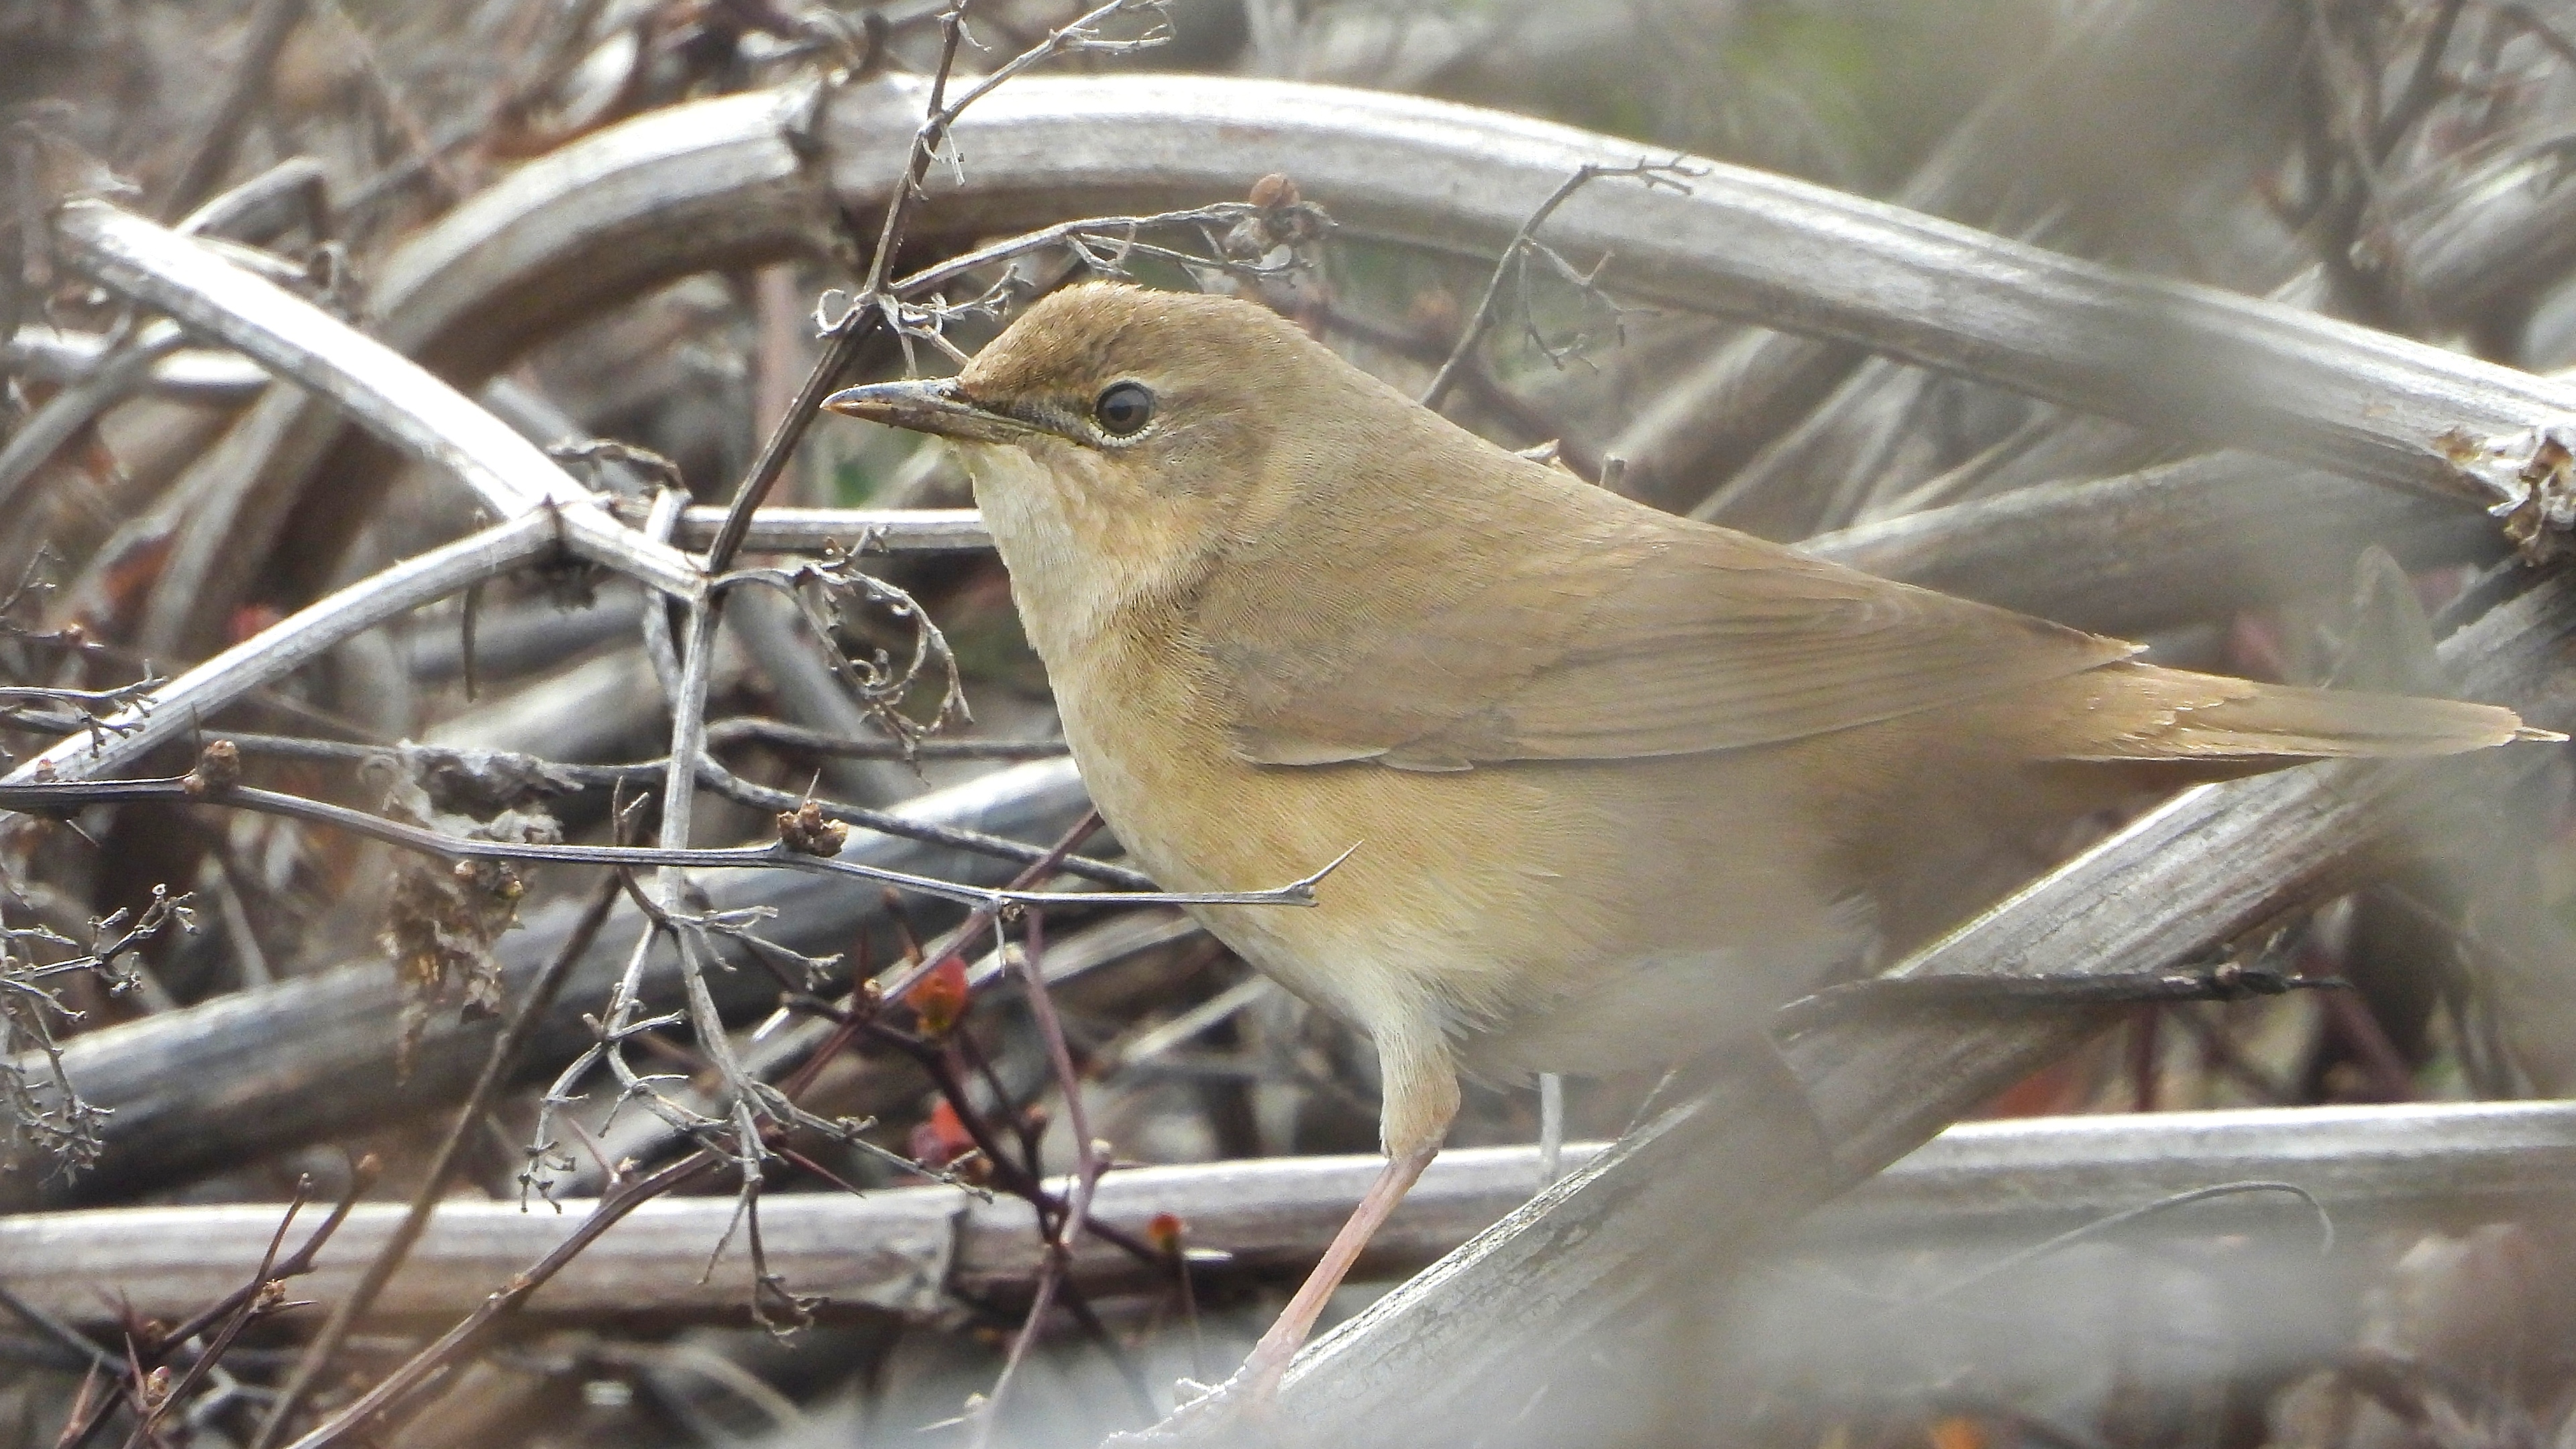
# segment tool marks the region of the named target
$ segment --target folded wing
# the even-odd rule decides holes
[[[1403,769],[1456,769],[1506,761],[1611,759],[1724,750],[1814,736],[2072,676],[2129,658],[2137,646],[1859,573],[1742,534],[1665,515],[1534,467],[1519,492],[1472,513],[1428,506],[1408,527],[1359,545],[1374,554],[1357,590],[1314,600],[1277,566],[1297,551],[1249,543],[1226,573],[1225,594],[1203,604],[1218,612],[1301,599],[1306,617],[1246,630],[1212,619],[1210,637],[1266,641],[1219,654],[1237,753],[1258,763],[1303,764],[1369,759]]]

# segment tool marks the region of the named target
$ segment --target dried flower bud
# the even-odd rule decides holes
[[[1176,1255],[1180,1252],[1187,1228],[1185,1220],[1177,1214],[1166,1211],[1155,1213],[1146,1226],[1144,1235],[1148,1243],[1163,1253]]]
[[[796,810],[779,812],[777,819],[780,841],[789,851],[820,857],[836,856],[846,843],[849,832],[845,824],[827,819],[816,801],[806,800]]]
[[[183,791],[193,798],[219,796],[239,785],[242,772],[239,747],[230,740],[218,739],[205,744],[197,766],[181,781]]]
[[[1219,242],[1219,253],[1234,261],[1272,266],[1286,265],[1295,249],[1318,240],[1334,228],[1331,220],[1321,207],[1304,202],[1295,183],[1283,173],[1272,173],[1254,184],[1247,199],[1259,211],[1238,221]]]
[[[1252,205],[1266,209],[1299,204],[1300,196],[1297,186],[1286,174],[1273,172],[1264,176],[1254,183],[1247,198]]]

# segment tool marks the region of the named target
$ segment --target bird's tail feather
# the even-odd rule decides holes
[[[2526,726],[2506,708],[2433,698],[2263,684],[2125,662],[2052,682],[2037,702],[2049,725],[2031,737],[2050,741],[2047,758],[2075,761],[2231,761],[2429,757],[2466,752],[2519,739],[2564,739],[2563,735]]]

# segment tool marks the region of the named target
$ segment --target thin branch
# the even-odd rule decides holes
[[[93,804],[144,802],[223,805],[325,825],[445,859],[724,869],[782,868],[853,877],[972,906],[996,909],[1016,905],[1097,906],[1154,905],[1313,905],[1314,887],[1349,857],[1347,852],[1309,875],[1276,888],[1234,892],[1039,892],[980,888],[795,850],[784,843],[706,848],[592,846],[490,841],[453,836],[324,802],[243,786],[208,791],[192,777],[104,782],[0,783],[0,809],[54,815]]]
[[[877,833],[1023,863],[1049,859],[1047,848],[978,831],[809,795],[798,795],[741,778],[710,755],[700,756],[698,783],[737,803],[766,811],[793,811],[810,804],[829,820]],[[387,746],[240,732],[225,732],[246,756],[333,761],[469,759],[467,754],[414,745]],[[600,789],[664,779],[669,771],[666,759],[615,764],[567,764],[509,751],[473,752],[472,759],[506,771]],[[900,758],[895,742],[849,741],[768,721],[736,719],[709,726],[706,737],[711,746],[755,739],[773,740],[793,748],[825,747],[865,758]],[[1066,752],[1061,742],[1039,742],[921,741],[916,746],[924,758],[997,759],[1057,758]],[[1062,869],[1102,884],[1143,892],[1157,888],[1151,876],[1128,867],[1083,856],[1064,859]]]
[[[7,775],[6,785],[85,779],[117,769],[197,727],[198,722],[252,691],[281,679],[356,634],[554,552],[561,541],[554,516],[540,509],[379,571],[313,604],[179,676],[134,707],[100,723],[114,736],[105,740],[64,740]]]
[[[921,196],[920,185],[961,113],[1000,84],[1049,58],[1079,51],[1120,52],[1158,43],[1169,34],[1167,24],[1135,41],[1104,41],[1096,27],[1128,9],[1159,9],[1160,0],[1112,0],[1064,26],[979,81],[952,104],[946,98],[971,0],[958,0],[942,15],[941,55],[933,71],[925,118],[915,134],[900,178],[890,196],[865,281],[854,304],[828,332],[820,357],[734,494],[727,516],[706,553],[707,572],[718,575],[729,569],[740,550],[754,514],[765,501],[821,404],[879,321],[897,327],[900,299],[887,291],[886,281],[912,211]]]
[[[251,1318],[265,1309],[273,1308],[277,1256],[286,1235],[306,1201],[310,1186],[309,1179],[300,1179],[296,1191],[252,1276],[248,1291],[224,1318],[206,1348],[167,1391],[140,1403],[143,1410],[125,1442],[125,1449],[140,1449],[155,1439],[154,1429],[161,1416],[184,1399],[211,1370]],[[174,1342],[186,1341],[174,1335]]]
[[[741,1202],[748,1212],[762,1181],[762,1157],[756,1116],[766,1115],[754,1081],[743,1072],[720,1011],[707,986],[700,948],[703,938],[687,906],[692,887],[680,863],[663,863],[657,878],[659,913],[651,912],[657,927],[669,933],[678,956],[689,1024],[700,1046],[718,1071],[733,1128],[728,1148],[739,1177]],[[669,768],[663,794],[659,835],[663,850],[685,851],[692,832],[695,763],[702,753],[709,674],[718,620],[717,601],[711,598],[691,603],[677,695],[673,703]],[[799,854],[837,848],[839,842],[800,842],[782,837],[779,848]],[[622,1039],[608,1041],[611,1064],[622,1066]],[[629,893],[645,903],[629,881]]]
[[[277,1286],[285,1280],[313,1272],[321,1253],[356,1209],[359,1199],[375,1184],[378,1160],[371,1154],[356,1163],[344,1191],[331,1212],[292,1254],[280,1260],[276,1252],[309,1191],[309,1180],[302,1179],[251,1280],[163,1332],[148,1351],[138,1350],[129,1337],[128,1352],[134,1370],[165,1364],[185,1344],[214,1328],[219,1334],[192,1363],[186,1375],[143,1414],[135,1436],[126,1441],[130,1449],[142,1442],[152,1420],[209,1372],[250,1318],[288,1306],[278,1301]],[[103,1425],[114,1399],[94,1404],[87,1419],[74,1418],[58,1441],[58,1449],[79,1449]]]
[[[1052,1221],[1040,1219],[1047,1239],[1037,1288],[1023,1326],[1014,1339],[1002,1371],[976,1415],[973,1449],[989,1447],[1010,1385],[1037,1338],[1068,1271],[1073,1240],[1089,1219],[1092,1200],[1105,1165],[1107,1147],[1091,1137],[1081,1082],[1053,1005],[1043,970],[1043,912],[1031,912],[1027,920],[1027,946],[1017,962],[1030,1009],[1044,1042],[1076,1144],[1077,1162],[1074,1183],[1063,1213]]]
[[[515,1275],[464,1319],[322,1425],[293,1442],[289,1449],[325,1449],[357,1433],[465,1354],[498,1322],[510,1315],[608,1229],[646,1203],[716,1170],[723,1158],[703,1149],[661,1170],[611,1191],[573,1233],[530,1268]]]
[[[854,306],[826,336],[821,353],[800,389],[765,440],[761,451],[734,493],[726,516],[705,554],[708,573],[719,574],[730,568],[741,547],[752,516],[766,500],[827,395],[854,359],[876,313]],[[883,277],[890,248],[886,239],[907,207],[928,159],[917,131],[903,174],[891,193],[876,255],[871,260],[867,295]],[[928,105],[930,116],[937,117],[964,33],[965,15],[971,0],[958,0],[941,16],[941,53],[934,68]]]
[[[889,289],[895,297],[910,298],[933,292],[980,269],[1032,253],[1091,241],[1111,247],[1113,258],[1126,248],[1138,247],[1140,233],[1173,228],[1226,229],[1263,214],[1265,207],[1253,202],[1229,202],[1146,215],[1089,217],[1037,229],[943,260],[894,282]],[[1153,247],[1154,253],[1194,265],[1229,265],[1228,259],[1195,257]],[[1083,248],[1086,259],[1094,254]]]
[[[917,985],[952,959],[961,959],[999,919],[999,907],[979,908],[907,969],[889,972],[879,983],[882,1001],[902,1002]],[[1073,848],[1101,826],[1097,810],[1090,810],[1061,838],[1044,859],[1027,868],[1015,881],[1014,886],[1033,886],[1061,864]],[[1061,902],[1062,896],[1049,894],[1040,899]]]
[[[494,1042],[479,1075],[430,1162],[401,1221],[304,1350],[251,1441],[251,1449],[267,1449],[298,1410],[356,1322],[403,1265],[462,1161],[464,1144],[481,1123],[500,1088],[509,1077],[573,965],[587,952],[617,896],[618,884],[613,877],[599,884],[578,922],[520,1000]]]
[[[992,541],[978,511],[971,509],[912,509],[896,510],[782,507],[761,509],[754,514],[743,545],[746,550],[766,552],[811,551],[828,545],[844,547],[854,555],[932,554],[990,550]],[[729,509],[696,505],[683,512],[676,537],[680,542],[707,545],[718,535],[730,513]],[[626,517],[639,517],[635,503],[620,498],[611,507]]]
[[[4,1282],[0,1282],[0,1307],[48,1339],[89,1362],[94,1369],[112,1374],[121,1372],[122,1367],[115,1358],[89,1339],[14,1291]]]
[[[926,759],[1019,760],[1060,757],[1070,748],[1062,739],[999,739],[921,740],[906,746],[902,741],[848,738],[779,721],[754,717],[736,717],[709,725],[706,738],[710,750],[754,742],[812,754],[855,759],[897,759],[909,756]]]
[[[1685,179],[1705,175],[1705,168],[1689,165],[1677,158],[1663,163],[1638,162],[1624,167],[1586,162],[1565,179],[1529,215],[1498,257],[1471,321],[1419,399],[1422,405],[1436,410],[1459,378],[1461,371],[1498,318],[1505,278],[1514,273],[1525,252],[1535,247],[1537,230],[1573,195],[1596,178],[1633,178],[1651,187],[1661,186],[1687,192]]]

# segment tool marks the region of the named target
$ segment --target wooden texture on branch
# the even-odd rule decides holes
[[[2184,1236],[2276,1231],[2312,1236],[2320,1209],[2346,1242],[2383,1229],[2423,1230],[2565,1213],[2576,1200],[2576,1106],[2528,1103],[2227,1111],[2017,1120],[1957,1125],[1802,1222],[1781,1251],[1804,1256],[1965,1248],[2005,1251],[2177,1194],[2223,1182],[2284,1181],[2312,1194],[2316,1210],[2279,1196],[2225,1199],[2162,1218],[2152,1231]],[[939,1315],[952,1288],[989,1303],[1025,1298],[1040,1261],[1024,1204],[924,1186],[857,1195],[817,1192],[770,1195],[761,1209],[768,1262],[800,1293],[824,1293],[834,1305]],[[11,1290],[62,1320],[104,1326],[122,1304],[170,1320],[231,1288],[275,1228],[275,1204],[87,1210],[0,1218],[0,1255]],[[1100,1220],[1141,1235],[1158,1212],[1178,1215],[1194,1247],[1230,1255],[1201,1273],[1291,1275],[1312,1264],[1380,1164],[1351,1155],[1131,1169],[1104,1176],[1093,1207]],[[662,1199],[639,1209],[547,1286],[531,1310],[558,1319],[738,1320],[744,1312],[739,1249],[705,1275],[708,1246],[723,1238],[734,1203],[722,1196]],[[387,1318],[434,1321],[467,1313],[495,1284],[541,1256],[587,1215],[587,1200],[523,1213],[514,1203],[447,1201],[381,1302]],[[1365,1261],[1374,1274],[1410,1272],[1522,1205],[1538,1186],[1538,1149],[1515,1147],[1451,1151],[1426,1174]],[[302,1292],[328,1302],[344,1291],[402,1211],[389,1203],[358,1207]],[[1087,1294],[1160,1289],[1128,1254],[1088,1237],[1073,1245],[1072,1280]],[[1566,1166],[1578,1169],[1607,1149],[1590,1143],[1566,1148]]]

